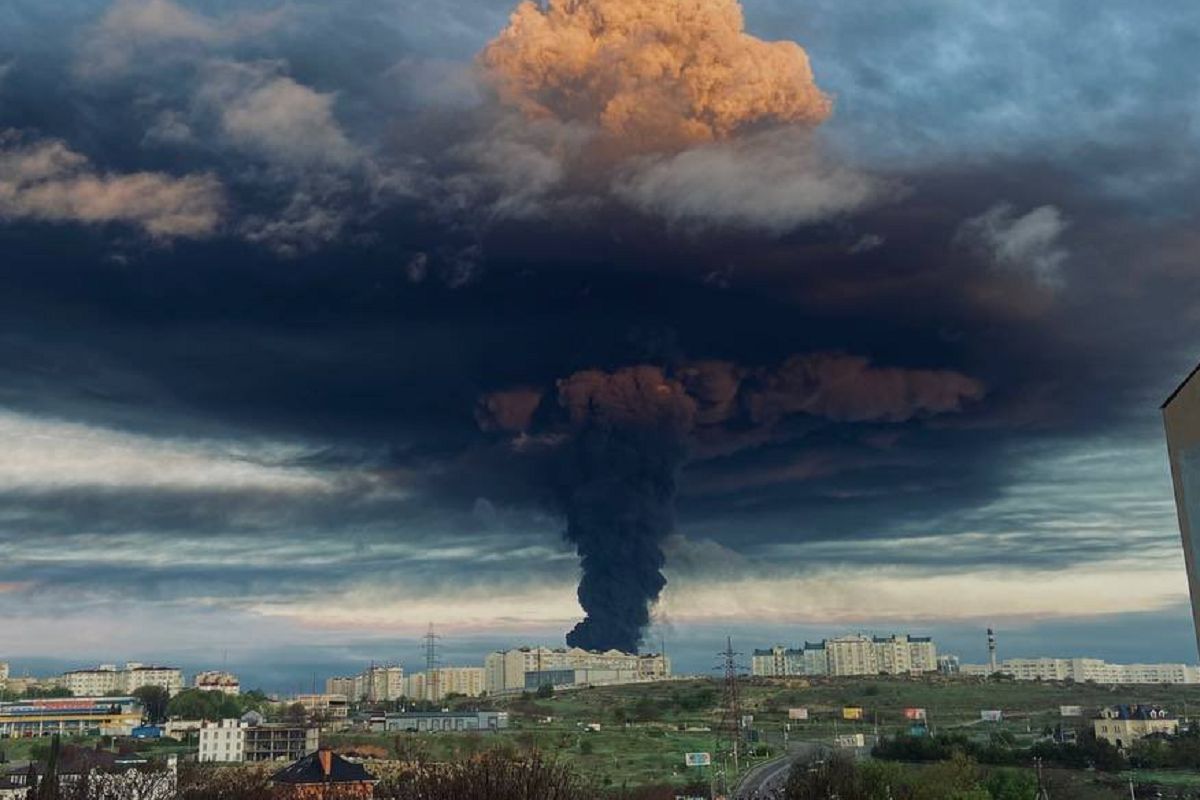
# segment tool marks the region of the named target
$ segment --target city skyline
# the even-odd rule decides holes
[[[990,11],[920,0],[884,17],[869,2],[712,1],[703,20],[661,20],[636,0],[612,0],[594,40],[623,55],[539,68],[585,21],[568,14],[502,0],[368,0],[349,9],[320,2],[18,1],[0,15],[0,551],[1,660],[35,666],[150,657],[239,672],[269,686],[411,648],[432,619],[450,641],[488,643],[666,644],[696,673],[734,630],[744,650],[776,643],[775,631],[919,630],[974,662],[975,634],[994,623],[1015,657],[1079,653],[1111,660],[1197,661],[1160,404],[1200,360],[1195,262],[1200,118],[1186,102],[1197,16],[1178,0],[1136,10],[1019,1]],[[712,108],[695,99],[696,66],[651,83],[619,71],[647,56],[620,37],[624,10],[670,42],[715,31],[702,68],[756,69],[777,105],[732,89]]]

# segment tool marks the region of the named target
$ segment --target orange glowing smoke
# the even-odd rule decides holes
[[[532,116],[593,125],[632,150],[672,148],[727,138],[748,126],[764,123],[819,124],[831,114],[831,100],[816,86],[806,53],[793,41],[767,42],[746,34],[738,0],[550,0],[545,8],[526,0],[512,14],[509,25],[484,50],[480,59],[487,75],[503,101]]]

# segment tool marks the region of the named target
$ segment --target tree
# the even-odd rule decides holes
[[[554,689],[552,685],[548,683],[545,683],[538,686],[535,696],[539,699],[551,699],[554,695]]]
[[[132,695],[141,701],[145,709],[145,718],[152,724],[156,724],[166,720],[170,697],[168,692],[164,687],[153,685],[140,686],[133,691]]]

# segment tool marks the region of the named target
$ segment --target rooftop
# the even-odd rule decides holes
[[[378,780],[360,764],[351,762],[326,748],[322,748],[277,771],[271,779],[274,783],[291,784],[317,784],[374,782]]]

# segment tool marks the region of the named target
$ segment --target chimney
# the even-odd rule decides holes
[[[318,757],[323,776],[327,778],[330,776],[332,767],[332,752],[328,746],[323,746],[318,751]]]

